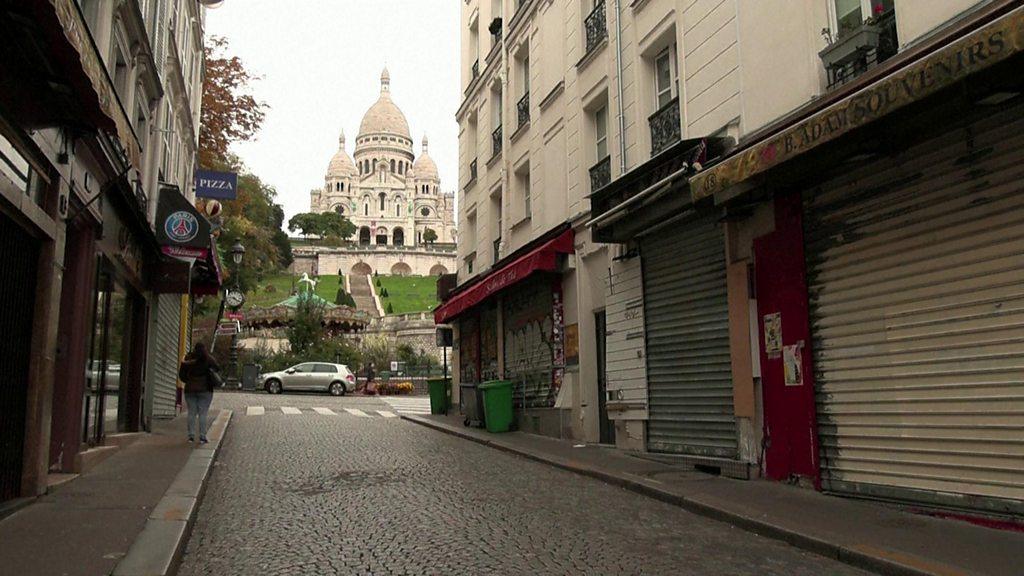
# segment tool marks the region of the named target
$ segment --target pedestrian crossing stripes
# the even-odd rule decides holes
[[[391,406],[394,411],[400,414],[410,414],[419,415],[430,414],[430,402],[428,397],[383,397],[382,400]]]
[[[281,414],[288,415],[314,414],[326,416],[338,416],[339,412],[326,407],[313,407],[301,408],[295,407],[284,406],[277,408],[271,407],[271,412],[280,411]],[[395,412],[386,410],[375,410],[370,413],[366,411],[354,408],[343,408],[346,414],[360,418],[371,418],[378,416],[387,419],[399,417]],[[248,406],[245,411],[246,416],[263,416],[268,414],[267,409],[263,406]]]

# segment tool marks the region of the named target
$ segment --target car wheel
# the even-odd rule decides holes
[[[265,387],[266,391],[270,394],[280,394],[282,391],[281,383],[277,380],[271,380],[266,383]]]
[[[346,389],[343,383],[339,382],[335,382],[330,385],[329,389],[329,393],[333,396],[344,396],[346,392]]]

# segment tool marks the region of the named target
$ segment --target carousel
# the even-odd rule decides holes
[[[315,294],[316,281],[310,278],[304,273],[299,281],[301,288],[290,297],[269,307],[254,307],[246,310],[244,326],[252,331],[271,331],[288,327],[291,323],[300,305],[309,302],[323,310],[322,324],[327,334],[330,336],[363,331],[372,319],[367,312],[357,310],[351,307],[334,304]]]

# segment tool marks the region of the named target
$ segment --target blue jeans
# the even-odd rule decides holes
[[[188,409],[187,412],[187,425],[189,438],[194,438],[195,434],[195,421],[198,420],[200,431],[200,438],[205,439],[208,427],[207,418],[209,408],[212,402],[213,392],[202,392],[200,393],[186,393],[184,394]]]

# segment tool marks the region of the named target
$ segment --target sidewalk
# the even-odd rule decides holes
[[[136,542],[151,523],[150,516],[166,511],[155,508],[166,502],[165,495],[182,481],[189,464],[204,453],[211,464],[230,417],[230,411],[211,412],[210,417],[215,419],[209,434],[211,442],[203,448],[194,448],[186,442],[185,417],[155,424],[153,431],[117,452],[88,472],[54,489],[31,504],[0,521],[0,573],[29,576],[44,575],[92,576],[112,573],[126,555],[138,556]],[[180,542],[170,541],[171,534],[155,544],[164,549],[173,548],[178,554],[187,534],[186,529]],[[199,485],[200,489],[206,478],[204,473]]]
[[[490,434],[481,429],[463,427],[461,415],[427,416],[402,415],[403,419],[486,445],[614,484],[765,536],[780,539],[798,547],[863,568],[892,575],[1019,575],[1024,573],[1024,533],[996,530],[961,522],[905,512],[891,506],[828,495],[765,480],[741,481],[704,474],[683,466],[650,461],[613,448],[589,445],[577,449],[572,443],[523,433]]]

